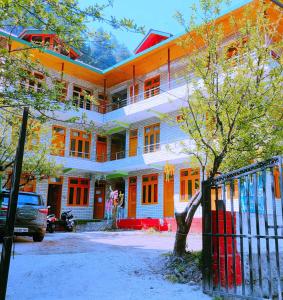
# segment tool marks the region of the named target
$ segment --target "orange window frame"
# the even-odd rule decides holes
[[[59,99],[61,99],[59,100],[63,102],[67,99],[68,93],[68,87],[69,83],[67,81],[61,80],[56,80],[56,83],[62,85],[59,90],[60,94],[61,94]]]
[[[143,205],[147,205],[158,204],[158,173],[154,174],[142,175],[142,195],[141,204]]]
[[[84,131],[79,130],[71,129],[70,134],[70,156],[77,157],[86,158],[90,158],[91,144],[91,134]]]
[[[92,110],[92,104],[90,100],[86,99],[86,96],[91,96],[92,94],[92,92],[86,88],[81,87],[77,85],[74,85],[73,88],[73,105],[81,108],[87,110]]]
[[[89,204],[90,183],[90,181],[88,178],[84,178],[70,177],[68,181],[68,199],[67,206],[88,206]]]
[[[138,139],[138,129],[131,129],[129,132],[129,156],[135,156],[137,155]]]
[[[52,146],[51,151],[51,155],[64,156],[65,156],[66,135],[66,128],[62,126],[57,125],[53,125],[52,128],[52,140],[51,142]],[[64,132],[61,133],[57,131],[56,132],[56,128],[60,129]]]
[[[200,173],[199,169],[195,169],[190,168],[186,169],[181,169],[180,172],[180,201],[182,202],[186,202],[190,200],[191,198],[200,187]]]
[[[144,153],[154,152],[160,149],[160,123],[155,123],[157,124],[154,124],[144,127]]]
[[[146,80],[145,79],[144,86],[144,98],[146,99],[150,97],[152,97],[159,94],[160,92],[160,75],[157,75],[157,76],[150,78]]]

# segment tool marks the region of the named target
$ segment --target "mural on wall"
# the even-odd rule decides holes
[[[117,220],[121,219],[123,216],[124,199],[124,195],[121,191],[115,190],[113,191],[111,185],[109,188],[109,196],[107,200],[106,201],[106,207],[105,205],[106,210],[107,222],[112,219],[112,228],[117,228]]]

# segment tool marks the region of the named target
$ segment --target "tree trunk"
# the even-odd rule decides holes
[[[201,202],[201,193],[197,192],[192,198],[190,202],[188,204],[183,212],[179,213],[175,212],[175,217],[177,225],[177,229],[176,234],[174,247],[173,254],[176,256],[180,256],[180,257],[184,255],[186,251],[186,241],[188,233],[189,233],[195,212]]]

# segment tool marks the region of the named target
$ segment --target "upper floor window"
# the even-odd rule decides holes
[[[160,148],[160,124],[152,124],[154,125],[146,126],[144,129],[144,153],[154,152],[159,150]]]
[[[127,89],[122,89],[124,90],[121,90],[112,94],[111,96],[112,100],[112,110],[117,109],[121,107],[123,107],[127,105]]]
[[[61,126],[55,126],[55,124],[52,128],[52,142],[51,154],[53,155],[64,156],[65,154],[65,146],[66,132],[66,128],[65,128]]]
[[[77,86],[74,86],[73,93],[73,105],[87,110],[91,110],[91,102],[89,97],[91,96],[91,91],[88,90]]]
[[[86,132],[86,131],[75,130],[71,130],[70,135],[70,156],[85,158],[90,158],[90,150],[91,138],[91,134]]]
[[[31,72],[27,71],[27,77],[23,78],[21,82],[21,85],[29,91],[34,92],[42,92],[42,87],[44,79],[44,75],[40,73],[36,72]]]
[[[144,97],[145,99],[151,97],[152,97],[159,94],[160,92],[160,75],[159,75],[145,81],[144,84]]]
[[[68,87],[68,83],[65,81],[60,80],[56,80],[56,81],[58,88],[59,100],[64,101],[67,99]]]

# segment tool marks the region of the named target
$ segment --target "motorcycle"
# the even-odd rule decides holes
[[[47,225],[46,229],[49,233],[53,233],[55,231],[55,227],[56,227],[55,223],[57,220],[57,219],[54,214],[49,214],[51,215],[47,215]]]
[[[74,218],[71,212],[73,211],[70,210],[68,211],[62,212],[61,217],[62,222],[63,220],[63,224],[65,227],[66,231],[72,232],[74,228],[75,222],[74,223]]]

